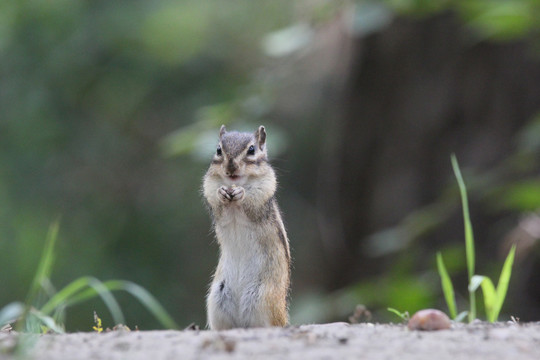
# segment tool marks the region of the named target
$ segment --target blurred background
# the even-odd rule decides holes
[[[284,213],[292,248],[291,322],[295,324],[347,320],[357,304],[364,304],[378,321],[398,320],[386,307],[412,312],[428,306],[446,310],[434,254],[441,250],[456,287],[459,309],[466,310],[467,288],[461,204],[449,157],[456,152],[468,187],[477,251],[477,273],[497,278],[511,243],[519,244],[508,296],[501,319],[514,315],[523,321],[540,320],[540,214],[540,0],[436,0],[336,1],[322,0],[142,1],[25,0],[0,2],[0,306],[25,298],[37,265],[49,225],[60,217],[60,234],[51,282],[59,289],[81,275],[133,281],[152,292],[181,326],[193,322],[205,326],[205,294],[219,254],[199,190],[223,123],[230,129],[254,131],[259,124],[267,126],[269,154],[281,182],[277,197]],[[114,325],[103,303],[98,299],[67,309],[66,329],[91,331],[94,308],[108,327]],[[160,328],[156,320],[132,297],[117,294],[129,325],[145,329]]]

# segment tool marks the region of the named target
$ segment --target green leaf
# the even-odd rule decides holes
[[[15,320],[20,316],[22,315],[24,311],[24,307],[22,303],[18,302],[12,302],[5,306],[0,310],[0,327],[1,327]]]
[[[37,318],[46,328],[51,330],[55,332],[56,333],[61,333],[59,334],[65,333],[65,331],[61,325],[57,323],[50,317],[46,315],[35,309],[31,309],[31,314]]]
[[[54,248],[57,240],[59,229],[59,220],[57,220],[49,227],[43,251],[37,269],[26,298],[24,311],[17,322],[16,327],[18,331],[22,331],[31,308],[32,307],[45,280],[49,278],[52,271],[52,267],[54,262]]]
[[[458,183],[459,188],[462,201],[462,209],[464,222],[465,232],[466,252],[467,264],[469,279],[471,279],[474,274],[475,268],[475,261],[474,240],[471,221],[469,211],[467,191],[459,166],[456,156],[453,153],[451,159],[454,173]]]
[[[508,255],[503,266],[496,290],[492,281],[487,277],[479,275],[475,275],[471,280],[469,286],[469,291],[474,292],[481,285],[483,293],[486,313],[488,321],[493,322],[497,321],[501,309],[504,303],[511,275],[515,252],[515,245],[514,245]]]
[[[499,313],[502,308],[507,292],[511,275],[515,254],[516,247],[517,246],[513,245],[504,263],[498,283],[496,292],[497,294],[496,302],[494,306],[495,318],[494,322],[498,317]]]
[[[114,324],[125,324],[125,320],[121,309],[119,305],[109,289],[100,281],[92,277],[88,277],[88,285],[97,291],[99,295],[108,308],[113,318]]]
[[[58,235],[59,227],[59,221],[55,221],[50,227],[46,238],[44,247],[37,270],[27,297],[26,305],[31,306],[40,289],[44,279],[49,278],[51,273],[53,262],[54,264],[54,249]]]
[[[488,321],[492,322],[496,321],[498,314],[496,307],[497,302],[498,298],[497,293],[492,281],[488,277],[480,275],[475,275],[471,280],[469,287],[469,291],[473,292],[477,290],[480,285],[483,293],[485,308],[486,316]]]
[[[437,265],[439,274],[441,278],[441,284],[450,315],[454,320],[457,315],[457,308],[454,293],[454,288],[443,261],[442,255],[439,251],[437,254]]]
[[[128,292],[142,303],[154,316],[165,328],[174,329],[178,329],[179,327],[172,318],[154,296],[141,286],[129,281],[114,280],[104,283],[109,289],[114,290],[118,289]]]
[[[468,287],[468,291],[471,292],[475,292],[481,285],[485,277],[480,275],[474,275],[471,279]]]
[[[59,306],[72,305],[74,302],[70,302],[70,298],[86,288],[90,288],[94,291],[92,293],[100,296],[108,308],[113,318],[115,324],[125,323],[123,314],[116,300],[107,286],[96,278],[90,277],[81,277],[70,283],[56,294],[42,307],[41,312],[48,315]]]
[[[73,281],[59,291],[53,296],[42,306],[41,311],[42,313],[47,315],[51,314],[54,310],[63,304],[68,303],[71,297],[88,286],[88,281],[84,276]],[[95,294],[97,295],[97,291]]]
[[[399,310],[392,308],[387,308],[388,311],[393,313],[399,317],[404,321],[407,321],[409,318],[409,314],[407,311],[403,313],[402,314]]]
[[[495,313],[495,306],[497,298],[497,293],[494,286],[492,280],[487,277],[481,277],[484,279],[481,283],[484,299],[486,315],[488,321],[493,322],[496,320]]]
[[[468,313],[468,311],[464,311],[460,313],[459,313],[454,320],[456,322],[461,322],[467,317]]]
[[[154,296],[149,293],[146,289],[132,282],[120,280],[111,280],[103,283],[104,286],[110,291],[122,290],[128,292],[142,303],[165,328],[174,329],[180,328]],[[82,291],[75,291],[75,289],[67,290],[74,296],[62,296],[66,301],[65,305],[70,306],[90,299],[98,295],[98,293],[95,288],[87,288]],[[75,283],[73,287],[80,289],[85,286],[81,284]]]
[[[453,170],[458,183],[459,188],[462,201],[462,209],[464,222],[465,234],[466,254],[468,274],[470,283],[475,271],[475,256],[473,232],[469,212],[468,200],[466,188],[459,166],[456,156],[452,153],[451,159]],[[472,322],[476,316],[476,300],[474,292],[469,292],[470,307],[469,316],[469,322]]]

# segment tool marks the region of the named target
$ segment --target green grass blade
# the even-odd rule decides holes
[[[59,221],[55,221],[50,227],[46,239],[44,247],[37,270],[31,285],[27,298],[26,304],[31,306],[40,289],[44,279],[49,278],[52,270],[52,266],[54,262],[54,249],[58,235],[59,227]]]
[[[111,280],[103,283],[103,285],[111,291],[123,290],[128,292],[143,304],[165,328],[174,329],[180,328],[159,302],[145,289],[139,285],[128,281],[116,280]],[[97,292],[93,289],[89,288],[69,298],[67,302],[67,307],[87,300],[96,296]]]
[[[494,306],[494,321],[496,321],[504,303],[508,288],[512,271],[512,268],[514,260],[516,247],[513,245],[504,263],[498,283],[496,291],[496,302]]]
[[[77,297],[77,293],[85,291],[85,294],[91,294],[86,298],[90,298],[99,295],[105,303],[113,318],[114,324],[124,324],[125,322],[124,316],[116,300],[107,286],[96,278],[90,277],[82,277],[75,280],[57,293],[42,307],[41,312],[48,315],[59,306],[65,306],[72,305],[74,302],[70,299],[73,297]],[[88,292],[89,288],[93,291]]]
[[[129,281],[113,280],[105,283],[110,289],[120,289],[129,293],[141,302],[165,328],[172,329],[178,329],[179,327],[176,323],[154,296],[141,286]]]
[[[457,308],[455,298],[453,285],[445,266],[443,260],[442,256],[439,251],[437,254],[437,264],[438,270],[441,280],[441,284],[450,315],[453,320],[457,317]]]
[[[474,275],[475,269],[475,261],[474,240],[471,221],[470,220],[467,191],[459,166],[456,156],[453,153],[451,159],[454,173],[458,184],[462,202],[462,209],[464,222],[465,232],[466,252],[467,264],[469,279]]]
[[[394,308],[387,308],[388,311],[393,313],[399,317],[404,321],[407,321],[408,319],[408,312],[402,313],[398,310]]]
[[[46,315],[50,315],[56,309],[63,304],[69,304],[71,298],[73,298],[77,293],[82,291],[88,287],[89,281],[87,277],[82,277],[73,281],[66,286],[49,299],[49,301],[45,304],[43,306],[40,311]],[[99,295],[94,291],[95,296]]]
[[[479,286],[481,286],[484,299],[486,317],[489,322],[494,322],[497,320],[499,311],[501,309],[497,309],[498,297],[497,292],[490,278],[480,275],[475,275],[471,280],[469,287],[469,291],[473,292],[477,290]]]
[[[52,318],[46,315],[35,309],[31,309],[31,314],[37,318],[45,327],[57,333],[61,334],[65,333],[63,326],[55,322]]]
[[[468,311],[464,311],[460,313],[459,313],[454,320],[454,321],[458,323],[463,321],[467,316],[468,315]]]
[[[474,275],[471,279],[468,286],[468,291],[471,292],[475,292],[481,285],[484,280],[485,277],[481,275]]]
[[[91,287],[87,287],[68,298],[67,298],[64,304],[67,308],[68,307],[87,301],[98,296],[99,295],[97,291],[93,288]],[[116,289],[110,289],[112,288],[108,287],[106,282],[102,283],[110,290],[108,291],[113,291]]]
[[[125,324],[125,319],[121,309],[119,305],[109,289],[100,281],[97,279],[92,277],[88,277],[88,286],[96,290],[98,294],[102,299],[112,316],[115,324]]]
[[[31,308],[34,304],[45,278],[49,278],[52,271],[52,266],[54,262],[54,248],[57,240],[59,229],[59,220],[56,220],[49,228],[45,242],[45,243],[39,263],[26,298],[24,311],[17,322],[16,326],[15,326],[18,331],[22,331],[27,323],[27,318]]]
[[[453,170],[458,183],[462,202],[462,208],[465,232],[466,255],[469,283],[475,272],[475,257],[474,240],[472,226],[470,218],[467,193],[466,189],[456,156],[452,153],[451,159]],[[469,321],[472,322],[476,316],[476,300],[474,291],[469,293],[470,303]]]
[[[484,279],[482,282],[482,290],[484,298],[486,316],[488,321],[492,322],[496,321],[496,317],[495,307],[497,296],[495,288],[490,278],[484,277]]]

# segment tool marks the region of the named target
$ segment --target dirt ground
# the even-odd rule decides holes
[[[128,359],[132,360],[143,359],[278,359],[425,359],[433,360],[484,359],[496,360],[501,359],[540,360],[540,323],[514,324],[491,324],[455,325],[449,330],[427,332],[411,331],[402,325],[393,325],[332,323],[319,325],[307,325],[284,328],[254,329],[238,329],[218,332],[190,330],[178,331],[116,331],[104,333],[75,333],[60,335],[37,335],[33,338],[26,339],[27,359]],[[17,359],[12,350],[18,335],[11,333],[0,333],[0,360]]]

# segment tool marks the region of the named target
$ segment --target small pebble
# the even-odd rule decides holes
[[[434,309],[425,309],[419,311],[412,316],[408,323],[409,330],[419,330],[430,331],[448,329],[451,327],[451,322],[447,315],[441,311]]]

